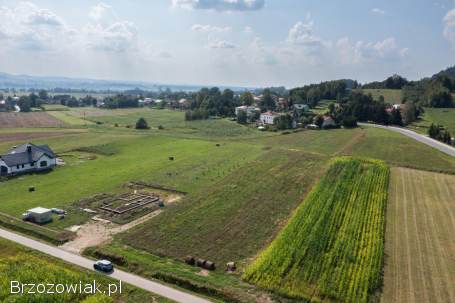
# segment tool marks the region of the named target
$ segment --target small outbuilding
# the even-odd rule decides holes
[[[23,216],[23,219],[26,220],[39,224],[43,224],[48,223],[52,221],[52,210],[46,208],[39,207],[28,210]]]

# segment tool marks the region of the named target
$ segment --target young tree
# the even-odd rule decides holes
[[[391,113],[391,118],[390,120],[391,124],[401,126],[403,125],[403,123],[402,117],[400,111],[401,110],[393,109]]]
[[[151,128],[149,127],[147,122],[144,118],[140,118],[136,123],[136,129],[140,130],[149,129]]]
[[[239,112],[237,116],[237,122],[240,124],[246,124],[248,119],[246,111],[243,110],[239,111]]]
[[[246,92],[242,94],[240,100],[241,98],[241,101],[242,105],[250,106],[254,103],[254,99],[253,95],[249,92]]]

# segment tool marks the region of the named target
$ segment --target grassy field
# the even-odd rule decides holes
[[[319,131],[311,130],[305,130],[300,132],[287,135],[282,135],[252,139],[247,142],[263,145],[267,148],[272,148],[272,147],[291,150],[297,150],[327,155],[331,155],[339,152],[346,148],[353,143],[356,142],[363,133],[361,129],[336,129],[332,130],[323,130]]]
[[[455,302],[455,245],[454,236],[455,226],[453,202],[455,195],[455,176],[420,171],[402,168],[392,168],[389,201],[387,214],[386,253],[384,283],[382,302]]]
[[[18,295],[10,294],[10,281],[19,281],[23,283],[38,283],[75,284],[80,282],[87,283],[92,283],[95,279],[99,285],[104,285],[103,291],[106,289],[109,283],[115,283],[115,281],[110,279],[105,276],[84,270],[74,266],[66,264],[55,259],[5,240],[0,239],[0,302],[22,302],[75,303],[79,302],[84,303],[102,303],[121,302],[125,303],[146,302],[158,302],[163,303],[172,301],[161,298],[148,292],[124,285],[123,294],[110,297],[106,295],[64,294],[40,294]]]
[[[262,296],[261,290],[255,289],[240,280],[240,274],[258,252],[269,245],[310,190],[327,169],[329,158],[340,155],[351,155],[381,159],[393,166],[403,166],[435,171],[455,172],[455,160],[427,146],[395,133],[373,128],[343,129],[320,131],[306,130],[285,135],[278,132],[260,132],[225,119],[185,122],[183,113],[178,111],[142,109],[109,110],[90,108],[73,108],[68,111],[52,111],[48,113],[66,124],[65,128],[0,128],[0,153],[25,141],[41,144],[49,144],[67,163],[47,174],[25,175],[0,183],[0,220],[11,215],[18,218],[24,210],[37,206],[62,208],[69,211],[64,221],[57,221],[44,227],[60,232],[66,227],[82,223],[89,219],[89,215],[80,211],[78,201],[99,193],[117,193],[126,182],[135,181],[156,183],[189,193],[181,202],[167,205],[160,215],[125,233],[117,235],[112,243],[94,250],[125,256],[128,260],[127,269],[146,276],[182,285],[187,288],[205,293],[215,291],[217,298],[235,298],[243,302],[257,301],[257,291]],[[187,255],[216,261],[219,269],[214,272],[206,273],[184,264],[181,259]],[[153,129],[140,131],[125,126],[133,126],[139,117],[144,117]],[[237,274],[224,274],[224,264],[234,260],[240,268]],[[364,299],[364,285],[359,286],[357,281],[352,283]],[[277,287],[278,291],[300,285],[289,285],[284,278],[283,288]],[[28,193],[28,186],[35,186],[36,192]],[[333,289],[323,288],[331,295]],[[170,156],[176,157],[174,161],[169,160]]]
[[[217,148],[213,142],[184,139],[178,140],[160,136],[149,136],[138,138],[125,138],[120,141],[98,146],[93,155],[81,152],[71,152],[63,155],[63,159],[68,162],[66,166],[59,168],[48,174],[27,175],[0,183],[0,195],[5,202],[0,204],[0,211],[17,216],[27,209],[38,206],[47,207],[60,207],[65,208],[76,200],[98,193],[111,191],[125,183],[131,181],[139,180],[156,183],[184,191],[194,191],[203,186],[209,186],[258,155],[260,149],[240,143],[225,144]],[[32,185],[36,187],[36,192],[27,194],[27,188]],[[176,161],[169,161],[168,156],[174,156]],[[55,138],[67,143],[69,139]],[[68,224],[77,222],[67,220]],[[67,225],[60,221],[58,224]],[[68,219],[72,217],[69,213]]]
[[[381,286],[382,278],[381,274],[383,257],[383,247],[385,223],[384,217],[387,198],[387,191],[389,170],[384,163],[345,158],[335,159],[328,172],[294,214],[287,225],[272,243],[247,269],[244,275],[245,279],[261,287],[277,291],[288,296],[317,301],[333,302],[332,300],[347,302],[368,302],[371,296]]]
[[[230,261],[241,262],[252,256],[272,238],[311,187],[323,169],[324,163],[321,157],[299,152],[273,150],[252,162],[239,168],[212,187],[190,196],[183,202],[175,205],[165,213],[131,231],[119,236],[123,243],[160,255],[166,255],[181,259],[187,255],[203,258],[217,262],[221,266]]]
[[[43,104],[42,107],[45,111],[68,111],[71,109],[68,107],[63,105],[57,104]]]
[[[367,94],[371,94],[375,100],[378,100],[381,95],[384,97],[386,103],[393,104],[401,104],[402,102],[402,92],[401,90],[391,89],[362,89],[363,92]]]
[[[432,123],[441,125],[447,128],[451,132],[453,137],[455,134],[455,108],[425,108],[425,112],[421,119],[411,124],[409,127],[421,133],[427,133],[429,128]]]
[[[386,130],[366,127],[365,130],[365,136],[355,144],[351,146],[350,150],[345,152],[346,154],[365,157],[380,159],[385,161],[392,165],[416,168],[426,170],[448,172],[452,173],[455,172],[455,159],[426,145],[397,133]]]

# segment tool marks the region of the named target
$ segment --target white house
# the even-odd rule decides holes
[[[27,143],[17,147],[14,147],[5,154],[0,156],[0,176],[6,176],[20,174],[24,173],[41,171],[51,169],[56,166],[56,156],[52,150],[46,145],[35,145],[31,143]]]
[[[239,113],[242,112],[246,112],[248,120],[249,119],[251,119],[255,114],[260,112],[260,109],[254,106],[240,106],[235,108],[235,114],[238,118]]]
[[[280,114],[274,112],[268,111],[269,112],[262,113],[260,116],[260,121],[264,124],[272,125],[275,123],[275,119],[281,116],[280,115]]]

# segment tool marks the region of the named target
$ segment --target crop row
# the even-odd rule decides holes
[[[387,194],[389,170],[382,162],[348,158],[339,158],[334,160],[329,170],[297,210],[285,228],[272,243],[247,269],[244,276],[246,280],[259,286],[279,292],[288,296],[314,300],[332,299],[347,302],[368,302],[370,295],[380,287],[383,261],[384,219]]]

